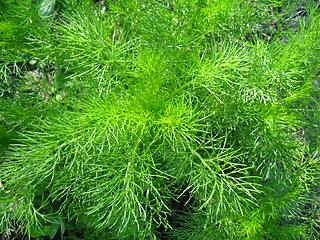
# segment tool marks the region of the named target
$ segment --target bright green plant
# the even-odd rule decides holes
[[[7,237],[12,231],[33,237],[48,236],[52,239],[59,233],[77,239],[76,230],[87,239],[317,239],[319,235],[319,176],[319,78],[319,7],[311,2],[305,2],[305,14],[309,17],[290,15],[296,10],[296,4],[285,1],[203,1],[199,0],[163,1],[66,1],[43,0],[36,3],[14,4],[5,1],[0,26],[2,55],[0,82],[1,103],[0,122],[1,157],[0,168],[0,232]],[[13,16],[19,9],[26,23],[20,25]],[[19,37],[21,45],[15,47],[10,40]]]

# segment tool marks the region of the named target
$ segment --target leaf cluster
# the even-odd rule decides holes
[[[250,1],[221,0],[137,1],[132,0],[108,1],[43,0],[39,1],[1,1],[0,34],[0,133],[0,211],[4,213],[0,219],[0,232],[8,237],[12,231],[36,237],[47,235],[52,239],[57,233],[73,235],[72,229],[80,229],[87,239],[315,239],[319,236],[319,90],[320,42],[319,7],[311,0],[299,5],[291,1]]]

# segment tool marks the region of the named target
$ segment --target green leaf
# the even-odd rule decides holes
[[[50,228],[48,230],[48,235],[50,239],[53,239],[58,231],[60,226],[60,223],[53,223],[55,224],[51,224]]]
[[[40,4],[38,12],[41,17],[47,17],[53,14],[54,12],[55,0],[42,0]]]
[[[39,229],[35,227],[31,227],[30,229],[29,236],[33,238],[37,238],[43,235],[43,234],[40,229]]]
[[[57,218],[59,224],[61,229],[62,234],[64,234],[66,229],[65,224],[60,215],[58,215]]]

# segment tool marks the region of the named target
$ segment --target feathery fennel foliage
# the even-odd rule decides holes
[[[81,234],[87,239],[316,239],[319,235],[319,65],[319,6],[311,0],[299,5],[290,1],[204,1],[200,0],[158,1],[95,1],[43,0],[39,1],[5,1],[1,2],[0,33],[1,60],[0,65],[0,212],[0,232],[7,237],[12,236],[12,232],[33,237],[48,236],[52,239],[59,232],[79,240]]]

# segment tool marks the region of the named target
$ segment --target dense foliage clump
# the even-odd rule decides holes
[[[42,236],[60,239],[284,239],[316,239],[320,238],[319,205],[319,145],[320,39],[319,6],[316,1],[306,1],[182,0],[163,1],[159,0],[81,1],[70,0],[14,1],[4,0],[0,4],[0,231],[4,239],[24,234],[38,239]]]

